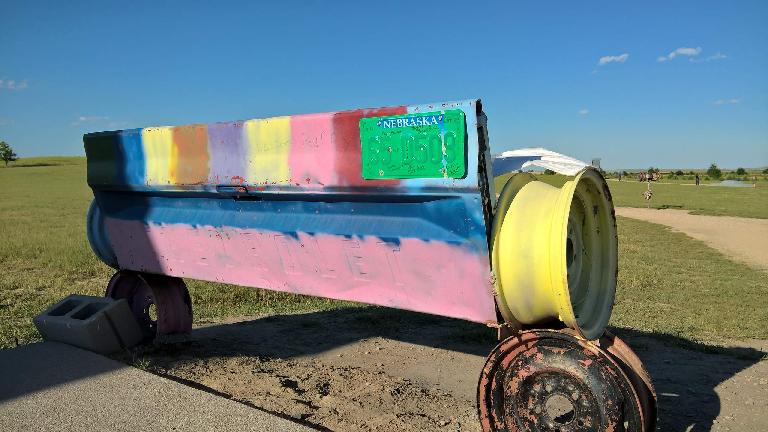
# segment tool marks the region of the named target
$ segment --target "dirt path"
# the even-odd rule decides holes
[[[742,217],[693,215],[686,210],[666,209],[661,210],[641,208],[618,207],[615,211],[617,215],[651,222],[668,226],[704,242],[728,256],[758,268],[768,270],[768,219],[740,218]]]
[[[195,329],[190,340],[156,346],[134,355],[150,371],[201,385],[233,399],[299,420],[307,424],[336,431],[479,431],[475,410],[476,381],[485,358],[495,343],[494,332],[483,326],[466,322],[376,307],[361,307],[286,316],[273,316],[238,322],[223,323]],[[745,347],[715,348],[672,338],[661,340],[647,333],[617,329],[618,333],[636,349],[654,379],[660,402],[660,431],[745,430],[768,430],[768,418],[762,415],[768,410],[768,361],[759,361],[765,352]]]

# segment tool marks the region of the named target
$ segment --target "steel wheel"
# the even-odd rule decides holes
[[[191,332],[192,316],[191,300],[185,283],[179,278],[120,270],[112,277],[108,285],[105,296],[116,299],[125,299],[130,306],[132,311],[144,333],[145,339],[152,339],[158,335],[181,333],[187,333]]]
[[[583,431],[643,431],[643,421],[640,403],[630,381],[616,362],[595,345],[566,333],[554,331],[527,331],[502,341],[489,355],[478,384],[478,410],[483,431],[545,431],[560,432]]]
[[[604,336],[600,339],[600,347],[611,356],[622,369],[630,381],[638,396],[642,410],[643,416],[644,431],[653,431],[656,429],[657,413],[657,396],[650,375],[643,365],[641,361],[634,352],[623,340],[607,331]]]

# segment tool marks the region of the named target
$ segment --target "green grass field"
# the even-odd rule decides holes
[[[83,165],[86,165],[86,157],[77,157],[55,156],[53,157],[35,157],[23,158],[13,162],[8,165],[8,168],[39,167],[42,166]]]
[[[724,338],[768,338],[768,313],[768,284],[766,274],[741,263],[735,262],[701,242],[662,226],[632,219],[619,217],[619,274],[617,295],[611,325],[674,335],[689,339],[717,340]]]
[[[0,347],[6,348],[39,338],[30,319],[45,308],[70,293],[101,295],[113,271],[95,258],[88,245],[85,233],[85,215],[92,196],[85,180],[84,158],[37,158],[31,161],[22,159],[14,168],[0,169]],[[612,325],[673,335],[690,339],[768,338],[768,300],[765,274],[730,260],[702,243],[657,225],[619,218],[620,252],[619,285]],[[196,323],[223,318],[335,308],[349,303],[197,281],[187,281],[192,295]],[[716,201],[699,200],[700,211],[717,213],[723,200],[740,209],[737,213],[748,213],[745,209],[756,208],[755,217],[768,217],[758,194],[739,195],[741,190],[720,188],[722,196]],[[619,182],[610,182],[618,201],[627,193]]]
[[[103,295],[106,285],[114,270],[101,263],[92,253],[85,234],[85,216],[93,195],[86,183],[85,158],[36,158],[28,167],[0,168],[0,294],[0,347],[8,347],[38,339],[37,332],[30,319],[51,304],[71,293]],[[189,280],[188,284],[195,307],[194,312],[195,321],[199,323],[226,317],[249,316],[267,313],[288,313],[298,311],[327,309],[348,303],[282,293]],[[29,161],[20,160],[22,165]]]
[[[694,214],[739,216],[764,219],[768,218],[768,184],[759,182],[757,187],[753,188],[744,187],[696,186],[681,184],[667,184],[652,183],[653,196],[650,204],[651,208],[671,208],[689,210]],[[616,206],[631,207],[646,207],[647,203],[642,194],[647,188],[647,183],[634,180],[609,180],[610,189]],[[539,179],[555,186],[561,186],[570,177],[554,174],[556,175],[538,175]],[[500,193],[509,175],[496,177],[495,182],[496,193]]]

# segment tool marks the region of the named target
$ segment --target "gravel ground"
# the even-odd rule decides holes
[[[288,316],[273,316],[223,323],[197,328],[188,340],[163,343],[135,352],[131,358],[155,373],[190,381],[265,410],[286,415],[312,426],[338,431],[368,431],[479,430],[475,412],[475,385],[485,358],[495,343],[493,332],[483,326],[454,320],[382,308],[363,307]],[[768,345],[765,341],[735,341],[728,347],[710,346],[670,337],[661,338],[633,330],[613,329],[636,350],[653,377],[659,397],[661,431],[733,430],[768,430],[768,419],[763,415],[768,409],[768,361],[761,361]]]
[[[768,219],[760,219],[724,216],[716,216],[694,215],[685,210],[667,209],[662,210],[654,209],[620,207],[615,209],[617,215],[669,226],[673,229],[684,233],[691,237],[702,241],[726,255],[760,269],[768,270]]]

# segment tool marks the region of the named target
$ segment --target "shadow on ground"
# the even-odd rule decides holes
[[[443,357],[432,357],[432,361],[443,361],[447,358],[456,358],[456,364],[443,366],[451,373],[442,375],[442,380],[458,380],[470,395],[484,358],[496,343],[494,330],[484,326],[463,321],[391,309],[367,306],[292,315],[269,316],[252,320],[199,327],[186,339],[165,341],[114,356],[118,359],[163,375],[163,371],[171,371],[180,364],[198,364],[202,370],[216,364],[214,360],[254,358],[298,362],[308,358],[336,359],[327,352],[345,352],[345,360],[351,364],[362,364],[361,351],[356,348],[372,339],[388,342],[391,355],[400,355],[399,360],[415,363],[433,348],[447,352]],[[659,398],[660,417],[659,430],[682,431],[709,430],[726,403],[730,409],[742,399],[749,403],[749,399],[738,393],[750,391],[747,387],[723,392],[723,383],[759,362],[766,353],[750,348],[724,348],[694,343],[684,339],[619,328],[612,330],[628,342],[642,359],[653,378]],[[68,365],[64,359],[59,373],[55,371],[30,377],[30,382],[11,391],[0,391],[0,402],[71,381],[111,372],[111,368],[103,365]],[[0,351],[0,365],[18,364],[27,348],[22,347],[15,350]],[[742,408],[760,422],[759,406]],[[384,373],[396,375],[406,372],[386,367]],[[391,347],[400,351],[412,350],[406,355],[392,352]],[[4,367],[0,371],[0,378],[10,370]],[[751,391],[765,391],[763,385]],[[462,400],[469,401],[465,394]],[[33,358],[24,361],[37,361]]]
[[[293,359],[322,356],[326,352],[374,338],[380,338],[477,356],[485,357],[496,343],[495,332],[485,326],[458,320],[378,307],[360,307],[293,315],[272,316],[246,321],[213,325],[195,329],[189,340],[155,345],[140,353],[159,370],[172,369],[177,361],[246,357]],[[684,339],[621,328],[611,329],[630,344],[645,364],[653,378],[659,398],[659,430],[688,431],[708,430],[721,411],[721,396],[714,389],[736,374],[759,362],[765,353],[751,348],[725,348],[690,342]],[[477,370],[468,370],[466,381],[476,379]],[[472,366],[483,362],[479,359]]]
[[[114,372],[122,368],[121,364],[67,345],[51,342],[24,345],[13,349],[0,350],[0,405],[5,401],[38,392],[64,384]],[[83,353],[90,354],[85,356],[89,361],[83,361],[78,355]]]

